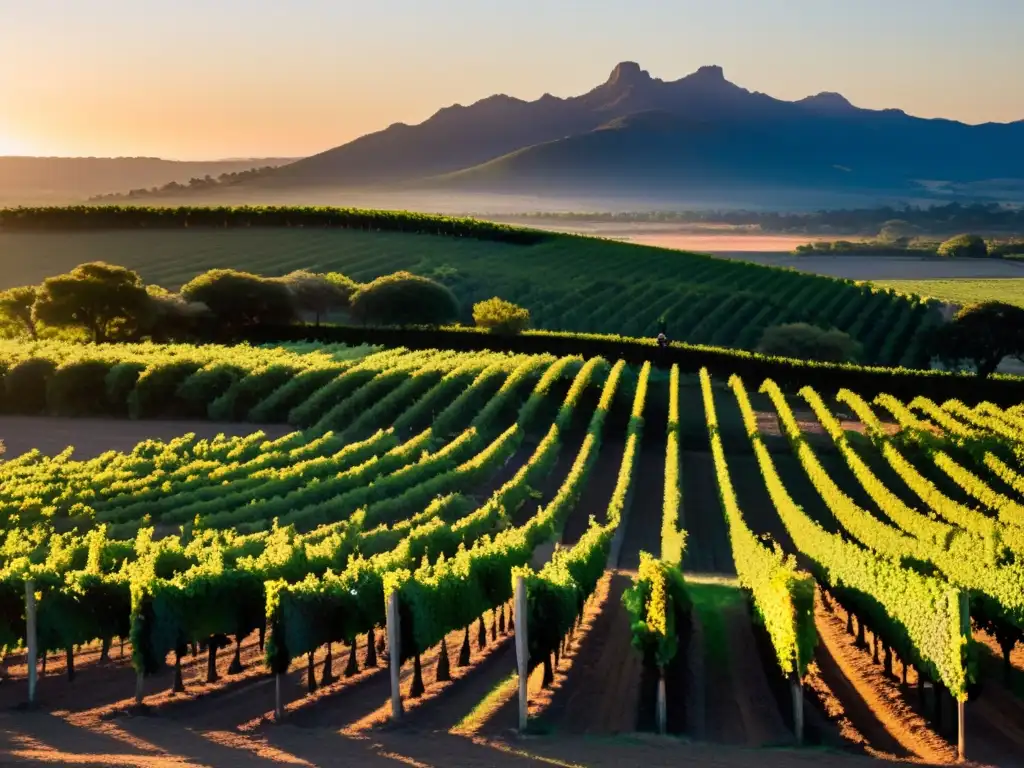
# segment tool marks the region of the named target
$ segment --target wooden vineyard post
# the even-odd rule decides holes
[[[958,729],[958,759],[962,762],[966,760],[965,737],[965,702],[958,694],[957,699]],[[971,634],[971,625],[968,594],[961,590],[958,594],[959,600],[959,612],[962,634],[969,638]]]
[[[137,707],[142,707],[144,698],[144,675],[142,671],[137,671],[136,674],[135,703]]]
[[[665,683],[664,670],[659,667],[659,676],[657,692],[657,727],[660,735],[665,735],[667,731],[667,710],[666,687]]]
[[[528,650],[527,603],[525,580],[522,575],[517,575],[515,580],[514,599],[515,638],[518,673],[519,693],[519,732],[525,732],[528,725],[528,668],[529,654]]]
[[[803,699],[802,683],[797,672],[791,676],[791,687],[794,722],[794,728],[797,744],[802,746],[804,742],[804,722]]]
[[[966,760],[965,749],[965,702],[959,698],[957,702],[958,714],[958,759],[962,762]]]
[[[33,579],[26,579],[25,586],[26,630],[28,676],[28,702],[30,706],[35,704],[37,681],[37,658],[38,654],[36,624],[36,605]]]
[[[397,591],[393,591],[387,598],[386,609],[386,625],[388,648],[388,662],[391,685],[391,717],[393,722],[398,722],[402,714],[402,705],[400,683],[400,666],[401,662],[400,631]]]

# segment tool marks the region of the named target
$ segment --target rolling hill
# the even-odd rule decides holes
[[[270,166],[281,166],[293,160],[285,158],[259,158],[204,161],[178,161],[146,157],[36,157],[0,156],[0,204],[59,204],[78,201],[97,195],[125,192],[131,189],[159,186],[173,182],[186,185],[192,177],[200,178]]]

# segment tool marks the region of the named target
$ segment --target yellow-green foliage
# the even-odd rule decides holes
[[[622,598],[631,618],[632,641],[635,648],[662,670],[671,663],[678,651],[679,642],[677,621],[685,616],[690,607],[682,573],[677,567],[659,560],[645,552],[641,552],[639,569],[631,587],[625,591]]]
[[[473,317],[475,325],[495,333],[506,334],[517,334],[530,327],[530,315],[529,310],[497,297],[478,302],[473,306]]]
[[[816,635],[813,618],[814,582],[809,576],[798,571],[793,557],[786,557],[778,547],[773,550],[767,549],[747,526],[737,501],[719,431],[710,377],[705,368],[700,375],[707,424],[721,501],[729,528],[734,561],[741,584],[752,593],[755,607],[771,638],[781,670],[787,675],[796,674],[802,677],[811,658],[816,641]]]

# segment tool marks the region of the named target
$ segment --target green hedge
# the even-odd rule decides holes
[[[70,231],[116,229],[241,228],[283,228],[294,227],[351,229],[440,235],[531,246],[555,238],[557,234],[473,219],[399,211],[366,210],[353,208],[276,206],[200,207],[88,206],[0,208],[0,231]]]
[[[955,399],[968,403],[987,401],[1004,406],[1024,402],[1024,377],[1003,375],[982,379],[972,375],[932,370],[874,367],[817,362],[767,356],[747,351],[674,342],[660,349],[654,339],[549,331],[531,331],[515,336],[500,336],[473,328],[376,327],[292,325],[254,329],[247,333],[244,340],[259,343],[307,341],[398,346],[414,349],[486,350],[527,354],[575,355],[624,360],[632,365],[648,362],[664,370],[678,364],[681,373],[695,374],[705,367],[712,374],[758,379],[771,378],[785,388],[813,387],[823,393],[834,393],[846,387],[870,398],[883,393],[906,399],[922,395],[938,401]]]

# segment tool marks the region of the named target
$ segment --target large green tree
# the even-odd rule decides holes
[[[149,306],[149,296],[138,274],[126,268],[101,262],[92,262],[80,265],[67,274],[47,278],[40,287],[32,311],[32,320],[56,327],[80,327],[85,329],[96,343],[136,338],[145,324]]]
[[[352,293],[357,289],[357,283],[338,273],[319,274],[299,269],[279,279],[290,291],[297,311],[314,315],[315,324],[319,325],[321,318],[331,312],[348,308]]]
[[[432,280],[403,271],[378,278],[362,286],[351,299],[351,314],[355,319],[365,324],[382,325],[438,325],[453,321],[457,318],[459,310],[458,301],[450,289]]]
[[[36,300],[37,290],[35,286],[24,286],[9,289],[0,293],[0,319],[23,329],[33,339],[37,338],[36,324],[33,318],[32,309]]]
[[[292,323],[296,318],[296,309],[292,295],[287,286],[279,280],[261,277],[249,273],[225,269],[215,269],[198,276],[181,288],[181,296],[188,302],[203,304],[210,310],[212,321],[218,324],[218,330],[229,335],[245,328],[260,325],[272,325]]]
[[[947,240],[938,247],[938,256],[953,258],[984,258],[988,256],[988,247],[985,241],[980,236],[972,234],[961,234]]]
[[[966,306],[959,310],[951,322],[939,327],[934,334],[932,342],[932,353],[949,367],[959,367],[965,362],[971,363],[980,377],[985,378],[995,372],[1004,358],[1011,357],[1024,358],[1024,308],[1001,302],[992,301]]]
[[[189,302],[179,294],[173,293],[159,286],[151,285],[146,287],[150,298],[150,305],[146,327],[147,331],[154,341],[159,343],[180,342],[198,339],[203,326],[213,321],[212,314],[206,305],[200,302]]]
[[[807,323],[792,323],[769,327],[764,332],[757,349],[762,354],[827,362],[856,362],[861,353],[860,345],[847,334],[835,329],[823,329]]]

